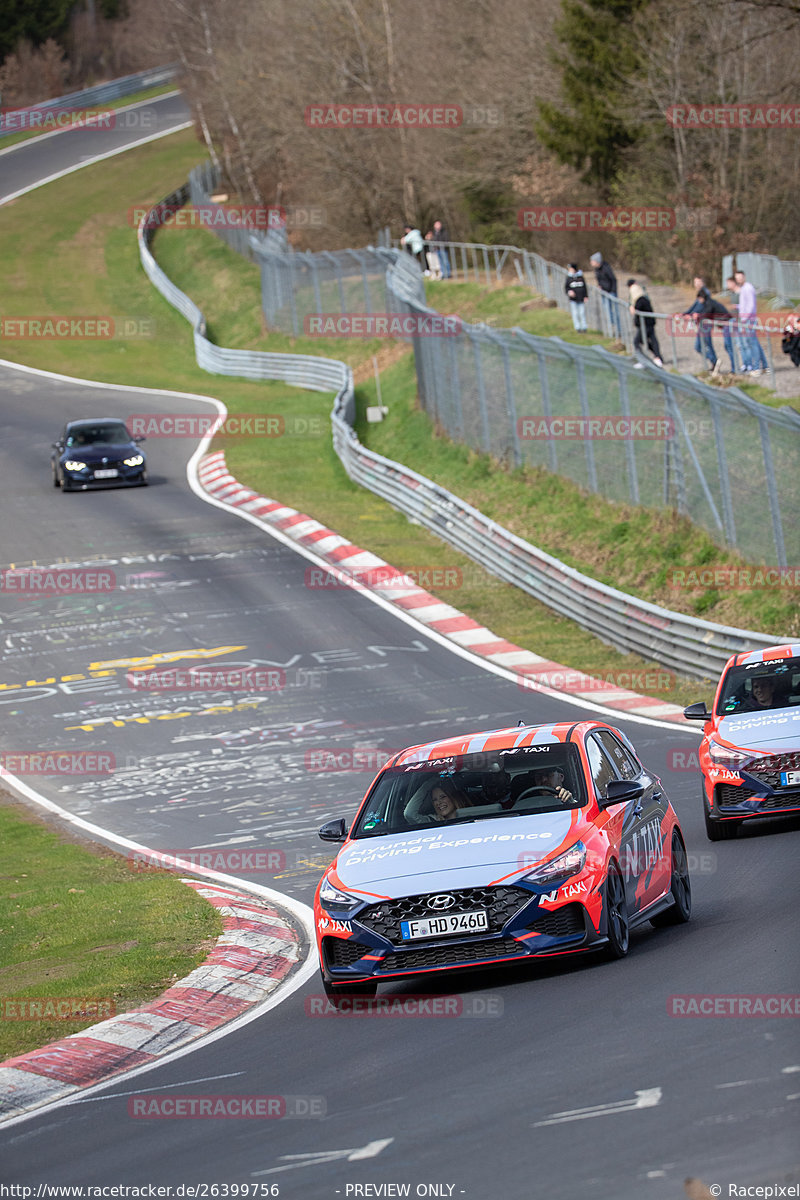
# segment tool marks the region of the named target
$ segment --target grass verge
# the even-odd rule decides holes
[[[44,825],[4,793],[0,795],[0,929],[0,1060],[31,1050],[84,1028],[116,1012],[127,1011],[153,999],[204,960],[223,927],[218,911],[168,872],[133,874],[125,859],[109,850],[81,843]],[[103,1005],[86,1019],[14,1019],[14,1001],[25,1000],[111,1001],[112,1012]]]
[[[129,207],[157,201],[183,180],[200,155],[193,135],[187,131],[68,176],[0,210],[0,264],[5,279],[5,315],[54,313],[141,316],[153,321],[152,338],[98,342],[5,342],[5,357],[52,370],[109,381],[214,393],[235,413],[272,413],[307,418],[306,428],[320,433],[232,443],[227,448],[229,467],[248,485],[314,516],[399,567],[454,566],[462,570],[462,586],[441,596],[509,640],[570,666],[617,680],[653,665],[618,653],[509,585],[502,584],[374,496],[350,483],[333,451],[329,434],[330,397],[287,387],[208,376],[195,365],[189,326],[153,289],[139,267],[135,236],[125,220]],[[554,555],[615,586],[707,618],[784,635],[798,630],[797,606],[784,593],[680,594],[666,587],[666,568],[739,563],[694,527],[670,514],[628,508],[603,501],[546,472],[510,472],[494,461],[438,436],[417,406],[413,360],[406,344],[292,337],[265,332],[260,317],[258,272],[206,230],[165,228],[156,236],[155,251],[162,268],[205,310],[211,337],[221,345],[335,356],[351,363],[356,377],[360,435],[370,446],[419,469]],[[436,287],[463,288],[463,304],[478,320],[490,316],[496,303],[519,305],[512,290],[448,284]],[[703,698],[704,687],[683,680],[666,687],[662,671],[654,688],[640,674],[633,688],[677,703]],[[571,323],[566,315],[549,308],[518,313],[518,323],[536,333],[570,335]],[[378,427],[363,422],[365,405],[375,401],[372,355],[382,369],[382,397],[391,417]]]

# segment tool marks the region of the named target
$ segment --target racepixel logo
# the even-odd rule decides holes
[[[34,107],[21,109],[0,109],[0,134],[4,135],[19,132],[34,132],[39,133],[80,129],[86,130],[103,131],[114,129],[117,121],[117,115],[113,110],[103,109],[38,108]]]
[[[201,228],[216,230],[232,230],[261,231],[323,228],[327,223],[325,209],[318,206],[265,206],[224,204],[186,205],[162,203],[150,208],[134,206],[127,210],[127,223],[134,228],[142,226],[146,229],[168,228],[172,229]]]
[[[665,440],[674,437],[675,429],[671,419],[655,416],[627,417],[608,415],[592,417],[520,417],[517,422],[518,437],[523,440]]]
[[[185,869],[178,862],[201,868],[225,873],[248,874],[276,874],[285,872],[287,863],[284,851],[273,848],[222,848],[199,849],[166,849],[158,851],[130,851],[127,856],[129,870],[137,872],[178,869]]]
[[[64,775],[87,776],[110,774],[116,770],[116,760],[114,755],[106,752],[88,751],[72,751],[52,749],[31,751],[23,750],[16,751],[12,750],[0,752],[0,777],[4,775]]]
[[[107,569],[74,568],[63,566],[40,567],[11,568],[0,571],[0,593],[28,598],[46,598],[68,595],[108,594],[117,587],[116,574]]]
[[[339,569],[306,568],[304,576],[305,586],[310,589],[340,589],[353,588],[365,590],[378,587],[382,590],[405,590],[417,588],[444,590],[462,587],[463,578],[461,569],[453,567],[428,566],[411,568],[401,573],[389,565],[350,571]]]
[[[674,1017],[800,1017],[800,994],[694,994],[690,995],[670,995],[667,1000],[667,1013]]]
[[[34,998],[36,997],[12,998],[0,997],[0,1020],[5,1021],[105,1020],[117,1014],[113,998],[58,997]]]
[[[261,1119],[323,1118],[327,1112],[326,1098],[322,1096],[282,1095],[173,1095],[158,1093],[129,1097],[127,1108],[129,1117],[143,1119]]]
[[[768,103],[750,104],[741,103],[726,105],[703,105],[683,104],[670,106],[665,113],[669,125],[676,128],[691,129],[737,129],[752,128],[757,129],[780,128],[797,129],[800,125],[800,105]]]
[[[304,332],[309,337],[346,337],[370,339],[384,337],[398,338],[411,337],[451,337],[460,335],[462,326],[461,318],[454,314],[425,314],[407,313],[353,313],[347,314],[335,313],[307,314],[304,319]]]
[[[8,340],[60,340],[69,341],[106,340],[130,340],[155,337],[156,323],[154,319],[131,316],[94,315],[70,317],[50,314],[31,316],[9,316],[0,318],[0,338]]]
[[[286,686],[286,672],[281,668],[261,668],[251,667],[237,668],[222,666],[200,666],[188,668],[132,669],[125,674],[128,687],[138,690],[163,692],[176,691],[192,691],[227,692],[234,691],[263,692],[282,691]]]
[[[335,1003],[325,996],[316,995],[305,998],[304,1005],[306,1015],[312,1017],[328,1017],[409,1018],[415,1019],[428,1017],[459,1018],[499,1017],[503,1015],[504,1003],[501,996],[408,995],[379,997],[349,995],[344,985],[341,994],[337,995]]]

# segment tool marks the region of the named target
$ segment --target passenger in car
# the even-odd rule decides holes
[[[439,823],[457,818],[463,814],[462,810],[471,808],[471,802],[455,785],[450,779],[438,779],[429,790],[420,789],[405,808],[404,817],[407,822],[414,825]],[[429,799],[433,808],[433,813],[423,811],[428,805]]]

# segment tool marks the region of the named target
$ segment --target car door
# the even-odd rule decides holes
[[[618,778],[636,781],[644,786],[644,793],[638,800],[629,802],[630,814],[626,813],[623,823],[623,868],[626,874],[626,884],[633,889],[630,912],[639,911],[658,897],[665,889],[665,873],[669,879],[669,860],[671,848],[664,845],[664,819],[666,812],[666,804],[660,782],[649,774],[631,751],[609,730],[596,730],[594,735],[613,764]]]

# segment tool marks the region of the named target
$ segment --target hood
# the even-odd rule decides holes
[[[800,748],[800,709],[794,707],[790,708],[766,710],[761,712],[745,712],[724,717],[718,720],[717,733],[721,738],[737,747],[758,749],[789,750]]]
[[[335,870],[344,887],[393,897],[460,887],[483,886],[536,863],[560,848],[565,849],[577,839],[583,810],[574,809],[523,817],[488,819],[419,830],[387,837],[358,839],[340,850]]]

